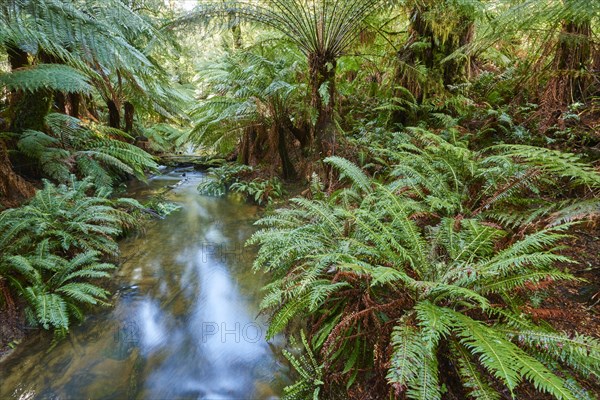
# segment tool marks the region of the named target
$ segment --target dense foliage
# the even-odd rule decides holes
[[[0,191],[0,209],[23,204],[0,212],[0,290],[8,317],[16,319],[14,297],[25,299],[29,324],[53,330],[60,336],[64,335],[74,320],[82,319],[85,305],[107,304],[108,292],[103,288],[102,279],[109,278],[115,266],[104,261],[114,261],[118,252],[117,239],[126,231],[139,225],[141,205],[134,200],[113,198],[110,192],[128,178],[143,179],[158,166],[150,150],[170,148],[168,136],[181,134],[176,124],[185,120],[181,104],[187,97],[155,57],[165,56],[164,49],[174,52],[172,39],[158,27],[166,17],[142,12],[118,0],[105,2],[58,0],[14,0],[0,4]]]
[[[548,283],[574,279],[572,275],[556,267],[557,263],[568,264],[571,260],[559,254],[559,244],[570,224],[560,223],[536,209],[522,209],[520,216],[504,224],[506,217],[492,211],[497,207],[508,212],[510,206],[519,206],[530,194],[543,192],[541,187],[520,188],[518,192],[494,194],[502,203],[470,206],[472,198],[463,195],[475,177],[495,178],[490,172],[480,174],[475,165],[468,163],[464,147],[461,158],[442,157],[439,164],[426,150],[437,152],[443,143],[450,150],[458,150],[431,133],[421,133],[421,138],[430,138],[429,146],[421,150],[410,142],[414,136],[407,136],[396,151],[388,145],[389,160],[398,160],[387,179],[373,180],[346,159],[331,158],[326,161],[336,166],[353,185],[321,200],[291,199],[295,207],[280,210],[258,222],[267,228],[257,233],[251,241],[261,245],[255,267],[275,272],[277,278],[270,286],[261,306],[274,312],[269,331],[271,336],[285,328],[295,317],[309,317],[313,348],[318,351],[333,379],[351,386],[359,378],[364,384],[379,376],[387,376],[391,393],[406,393],[409,398],[441,398],[441,387],[452,387],[451,377],[459,377],[464,386],[463,392],[474,398],[496,398],[497,382],[503,383],[512,392],[523,379],[529,381],[539,390],[561,398],[575,398],[585,391],[577,386],[570,373],[580,373],[583,377],[596,376],[599,366],[600,344],[595,338],[580,336],[573,338],[536,323],[521,312],[536,291]],[[525,157],[542,149],[508,147],[489,164],[493,172],[495,163],[510,164],[512,157],[523,161],[522,170],[532,161],[544,190],[552,187],[554,156],[542,162]],[[597,175],[589,175],[589,166],[571,163],[571,171],[562,170],[560,174],[574,180],[588,176],[598,185]],[[477,193],[484,193],[487,182],[482,179],[477,185]],[[406,163],[405,147],[413,156],[413,163]],[[416,152],[428,157],[428,163],[420,163]],[[512,176],[495,177],[512,182]],[[559,213],[558,220],[571,219]]]
[[[30,321],[64,334],[74,319],[81,318],[84,305],[104,304],[108,297],[99,280],[109,277],[117,247],[115,239],[134,224],[141,205],[108,195],[125,180],[157,171],[159,153],[189,153],[217,159],[198,188],[202,195],[224,196],[237,191],[261,206],[293,193],[288,206],[266,214],[250,244],[259,246],[254,268],[271,274],[261,309],[271,317],[269,336],[301,326],[301,353],[285,352],[299,379],[285,390],[287,398],[360,398],[463,399],[531,398],[588,399],[600,394],[600,337],[592,335],[563,330],[542,319],[544,296],[555,288],[581,284],[569,240],[575,235],[597,238],[600,194],[600,2],[585,0],[258,0],[196,1],[193,9],[176,8],[174,0],[10,0],[0,4],[0,207],[9,209],[0,213],[0,291],[7,300],[16,295],[27,304]],[[159,215],[174,209],[157,203]]]
[[[96,284],[97,279],[110,277],[109,271],[116,266],[100,262],[100,256],[116,255],[118,250],[115,240],[123,231],[136,225],[136,218],[130,213],[143,207],[132,199],[109,199],[107,190],[101,190],[93,195],[89,193],[93,188],[89,180],[80,182],[74,180],[68,185],[56,186],[46,181],[43,189],[38,191],[30,202],[21,207],[7,210],[0,214],[0,273],[11,281],[19,294],[24,296],[29,306],[27,311],[29,322],[40,325],[47,329],[54,328],[59,335],[66,333],[72,317],[80,319],[84,316],[80,308],[81,304],[104,304],[107,292]]]

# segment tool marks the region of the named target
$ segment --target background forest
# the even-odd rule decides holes
[[[269,338],[282,331],[299,338],[303,352],[285,352],[299,377],[286,391],[286,398],[421,399],[592,399],[600,396],[600,304],[598,220],[600,213],[600,2],[585,0],[295,0],[200,1],[124,0],[5,0],[0,5],[0,210],[0,294],[2,346],[18,334],[20,322],[54,331],[58,339],[94,305],[108,305],[110,298],[105,286],[117,264],[117,239],[136,227],[152,207],[119,196],[128,179],[146,179],[166,157],[192,153],[213,165],[199,192],[214,196],[236,191],[268,209],[249,245],[259,246],[254,268],[271,273],[261,308],[270,316]]]

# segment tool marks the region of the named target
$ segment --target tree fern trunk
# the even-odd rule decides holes
[[[22,201],[34,195],[34,190],[33,186],[15,173],[9,158],[7,149],[4,142],[0,140],[0,209],[4,207],[13,207],[17,205]]]
[[[120,129],[120,113],[119,109],[116,104],[113,100],[108,100],[107,103],[109,115],[109,126],[113,128]]]
[[[245,165],[254,166],[258,164],[262,157],[261,154],[261,141],[265,140],[260,138],[262,137],[255,126],[251,126],[245,129],[239,148],[238,155],[238,161]]]
[[[552,63],[552,75],[545,87],[541,97],[541,106],[540,110],[541,120],[540,128],[543,132],[560,120],[560,116],[573,102],[584,102],[588,94],[587,91],[592,81],[593,68],[592,45],[592,29],[590,19],[575,21],[564,21],[559,36],[555,54]]]
[[[129,102],[125,102],[124,107],[125,130],[125,132],[130,133],[133,131],[134,116],[135,110],[134,105]]]
[[[56,112],[66,114],[66,99],[65,94],[59,91],[55,91],[52,94],[53,100],[54,100],[52,105]],[[59,58],[44,51],[40,51],[38,56],[41,62],[47,64],[64,64]]]
[[[67,103],[66,107],[68,115],[73,116],[71,117],[79,118],[80,111],[81,95],[78,93],[71,93],[67,95]]]
[[[300,127],[296,127],[287,114],[282,116],[284,126],[290,131],[296,140],[300,143],[300,148],[305,149],[310,143],[310,129],[306,126]]]
[[[238,50],[236,49],[241,49],[243,45],[242,40],[242,34],[239,17],[233,13],[229,13],[228,17],[233,41],[233,49]]]
[[[289,156],[286,141],[286,129],[282,125],[278,125],[277,129],[278,131],[278,150],[282,165],[283,179],[294,179],[296,176],[296,172],[292,163]]]
[[[15,104],[12,105],[11,118],[11,124],[10,128],[11,132],[20,133],[28,129],[43,131],[45,130],[45,118],[50,111],[53,98],[51,91],[47,90],[40,90],[33,93],[23,93]]]
[[[60,92],[56,92],[54,95],[54,105],[56,109],[59,113],[65,114],[67,113],[66,108],[66,104],[67,100],[65,95],[64,94]]]
[[[474,16],[464,11],[455,10],[453,15],[447,15],[439,12],[441,5],[429,1],[413,8],[410,16],[409,39],[397,55],[398,62],[395,79],[397,86],[402,86],[412,93],[418,103],[422,103],[426,98],[446,91],[447,87],[466,80],[468,63],[463,57],[457,58],[445,62],[441,62],[461,47],[470,43],[473,39],[474,27]],[[392,119],[398,123],[407,123],[412,117],[402,112],[395,112]],[[427,68],[427,76],[421,76],[414,68],[420,65]],[[429,18],[439,19],[444,18],[452,19],[446,24],[441,20],[436,20],[433,28]],[[452,26],[449,31],[436,31],[446,26]],[[401,91],[397,91],[394,97],[402,97]]]
[[[335,86],[336,60],[320,55],[314,54],[309,57],[309,64],[311,99],[311,106],[316,115],[316,120],[311,137],[311,142],[320,154],[320,158],[324,158],[333,154],[335,145],[335,128],[334,121],[335,99],[336,88]]]
[[[448,56],[460,48],[467,45],[473,40],[474,34],[474,21],[472,16],[462,15],[459,24],[459,29],[452,34],[450,40],[444,44],[445,48],[441,51],[444,57]],[[469,61],[462,57],[460,57],[445,62],[442,64],[443,76],[443,82],[445,86],[452,85],[462,81],[465,81],[469,74],[468,73]]]
[[[19,133],[29,129],[43,131],[45,126],[45,116],[49,113],[53,97],[51,92],[47,90],[39,90],[33,93],[21,91],[14,91],[11,96],[10,109],[9,113],[11,117],[10,132]],[[29,66],[28,54],[15,46],[8,46],[7,50],[12,71]]]

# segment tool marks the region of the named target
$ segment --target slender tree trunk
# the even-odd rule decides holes
[[[278,152],[281,160],[283,177],[285,179],[294,179],[297,175],[295,170],[293,164],[290,159],[286,143],[286,130],[283,125],[279,124],[277,125],[278,137]]]
[[[107,103],[109,114],[109,126],[113,128],[120,129],[120,113],[119,109],[116,104],[113,100],[108,100]]]
[[[134,115],[135,109],[132,103],[128,102],[125,102],[124,107],[125,130],[125,132],[130,133],[133,131]]]

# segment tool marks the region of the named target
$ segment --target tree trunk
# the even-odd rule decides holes
[[[32,92],[16,90],[11,92],[10,103],[8,111],[10,122],[8,128],[10,132],[19,134],[27,130],[45,131],[45,118],[50,111],[52,104],[53,96],[50,90],[42,89]],[[11,162],[8,151],[17,147],[18,137],[17,138],[0,143],[0,195],[6,197],[8,205],[15,205],[20,201],[33,195],[33,187],[19,176],[15,171],[32,170],[28,165],[29,161],[26,156],[17,153]],[[28,54],[15,46],[7,45],[7,52],[12,71],[29,66]]]
[[[474,34],[474,21],[472,16],[463,16],[460,17],[460,22],[457,30],[451,34],[451,36],[443,46],[442,53],[444,58],[450,55],[460,48],[467,45],[473,40]],[[469,65],[469,61],[462,57],[458,57],[451,60],[447,61],[442,64],[443,76],[443,82],[445,86],[452,85],[463,81],[469,77],[468,69]]]
[[[335,149],[335,126],[334,121],[335,99],[336,88],[335,86],[336,60],[320,55],[314,54],[309,56],[309,67],[310,79],[309,83],[311,91],[311,106],[316,113],[316,120],[311,137],[311,143],[316,144],[316,149],[320,154],[319,158],[324,158],[333,154]]]
[[[54,110],[62,114],[66,114],[66,98],[65,94],[59,91],[53,91],[52,94],[54,100],[53,105]],[[46,64],[65,64],[59,58],[44,51],[40,51],[38,56],[41,61]]]
[[[282,174],[284,179],[294,179],[297,175],[289,156],[285,138],[286,133],[286,129],[281,125],[277,125],[278,137],[278,152],[281,160],[282,166]]]
[[[68,115],[73,116],[71,117],[79,118],[80,110],[81,95],[78,93],[71,93],[67,95],[67,99],[66,108]]]
[[[88,95],[83,98],[84,102],[84,107],[83,109],[87,111],[87,116],[91,119],[98,123],[100,123],[100,117],[95,103],[92,97]]]
[[[592,33],[591,22],[589,19],[580,21],[564,21],[558,41],[555,55],[552,65],[552,74],[542,94],[540,112],[541,119],[540,130],[543,132],[558,121],[562,113],[567,110],[569,105],[576,102],[584,102],[586,98],[588,89],[592,81],[593,68],[592,45]]]
[[[29,65],[28,54],[17,47],[13,45],[9,44],[5,44],[9,62],[12,71],[25,67]],[[23,94],[23,93],[19,91],[11,90],[10,102],[11,108],[19,101]]]
[[[431,3],[422,5],[413,9],[410,16],[409,39],[397,55],[398,61],[395,78],[396,86],[400,86],[408,90],[414,97],[419,104],[432,95],[444,93],[448,87],[466,79],[468,62],[462,56],[442,63],[443,60],[460,48],[470,43],[473,39],[474,27],[474,21],[472,15],[463,14],[451,16],[441,14],[439,9],[435,10],[441,4]],[[454,27],[446,37],[441,37],[431,28],[431,24],[427,19],[433,17],[440,18],[454,18],[454,21],[448,21]],[[393,116],[394,123],[409,123],[415,116],[408,115],[406,111],[396,111]],[[421,76],[414,68],[419,65],[425,66],[427,70],[427,76]],[[394,96],[402,99],[406,95],[399,89]],[[439,25],[443,25],[443,21],[435,21]],[[419,42],[427,44],[415,46]]]
[[[300,144],[301,149],[305,149],[310,143],[310,128],[304,127],[299,128],[295,126],[287,114],[282,117],[284,119],[283,123],[286,129],[287,129],[291,132],[295,139],[297,139]]]
[[[108,100],[107,103],[109,114],[109,126],[113,128],[120,129],[120,113],[119,109],[116,104],[113,100]]]
[[[61,92],[55,92],[54,95],[54,106],[56,110],[60,113],[65,114],[67,113],[66,108],[66,96]]]
[[[41,131],[45,131],[45,118],[50,111],[53,98],[52,92],[48,90],[39,90],[33,93],[23,93],[11,107],[11,120],[10,131],[16,133],[20,133],[28,129]]]
[[[28,182],[24,180],[14,172],[8,155],[8,151],[3,141],[0,140],[0,208],[17,206],[20,202],[34,195],[34,187]]]
[[[130,133],[133,131],[134,115],[135,109],[132,103],[128,102],[125,102],[124,107],[125,128],[125,132]]]
[[[9,113],[11,117],[10,131],[16,133],[20,133],[28,129],[43,131],[45,126],[45,117],[50,111],[53,98],[51,91],[44,89],[33,92],[13,91],[11,98],[10,111]],[[12,70],[14,70],[25,67],[29,65],[28,57],[27,53],[14,46],[8,46],[7,49]]]
[[[240,145],[238,153],[238,161],[244,165],[255,166],[263,159],[263,144],[267,139],[265,133],[258,130],[264,130],[263,126],[258,129],[254,126],[250,126],[245,129]]]

